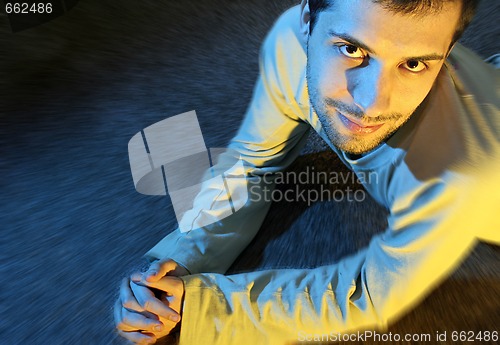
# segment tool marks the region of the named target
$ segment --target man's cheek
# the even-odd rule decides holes
[[[400,113],[411,113],[422,103],[429,92],[433,84],[421,83],[416,83],[405,89],[403,92],[393,95],[392,99],[398,101],[398,106],[396,107]]]
[[[343,94],[347,91],[347,87],[345,77],[346,76],[339,73],[332,73],[335,71],[335,67],[324,68],[324,72],[320,76],[318,84],[321,94],[328,97],[333,98],[341,98]]]

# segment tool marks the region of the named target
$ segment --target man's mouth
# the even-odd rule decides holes
[[[382,122],[382,124],[372,125],[365,125],[355,122],[352,120],[343,115],[342,113],[338,112],[340,119],[341,120],[343,124],[348,130],[357,134],[369,134],[374,132],[384,125]]]

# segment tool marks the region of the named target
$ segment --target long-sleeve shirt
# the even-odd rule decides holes
[[[298,341],[302,335],[352,332],[364,328],[383,328],[420,300],[455,267],[479,239],[500,244],[500,224],[493,212],[500,210],[500,125],[498,73],[473,53],[457,44],[444,65],[424,103],[393,136],[377,148],[355,160],[332,145],[309,103],[305,75],[307,56],[299,35],[299,7],[294,7],[280,17],[266,38],[260,53],[260,72],[252,100],[240,130],[229,146],[244,162],[247,176],[232,192],[234,198],[253,185],[253,193],[271,182],[262,175],[283,170],[298,156],[311,127],[328,143],[346,165],[357,174],[376,178],[360,180],[374,199],[389,210],[387,230],[373,238],[367,247],[335,264],[311,269],[277,269],[225,276],[223,274],[257,233],[270,206],[264,198],[249,198],[243,207],[229,217],[221,218],[227,203],[216,203],[224,187],[213,183],[204,186],[184,220],[193,226],[189,232],[173,231],[146,254],[153,258],[171,258],[188,269],[192,274],[184,277],[185,295],[180,344],[286,344]],[[196,226],[206,223],[206,218],[215,220],[210,225]]]

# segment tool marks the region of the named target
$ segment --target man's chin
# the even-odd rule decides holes
[[[359,136],[352,136],[339,132],[329,132],[327,135],[333,145],[339,150],[352,155],[362,155],[367,154],[373,151],[389,140],[392,136],[404,123],[395,128],[391,128],[390,130],[379,129],[377,133]]]
[[[348,154],[353,155],[363,155],[369,153],[379,147],[383,142],[383,140],[378,140],[365,143],[360,142],[359,140],[353,139],[347,141],[331,140],[334,138],[330,138],[330,140],[337,149]]]

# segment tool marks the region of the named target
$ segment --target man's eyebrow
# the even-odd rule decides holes
[[[332,30],[328,31],[329,36],[335,36],[340,38],[347,42],[368,52],[369,53],[374,54],[374,51],[365,44],[364,43],[349,35],[344,33],[339,33]]]
[[[411,57],[405,58],[406,61],[416,60],[419,61],[441,60],[442,60],[446,57],[444,55],[433,53],[434,54],[429,54],[421,56]]]
[[[365,44],[357,39],[353,37],[348,34],[343,33],[339,33],[331,30],[327,33],[331,36],[336,36],[347,42],[353,45],[362,49],[371,54],[375,54],[373,50]],[[444,55],[435,53],[431,53],[433,54],[428,54],[420,56],[415,56],[404,58],[405,61],[409,61],[414,60],[421,61],[442,60],[446,57]]]

